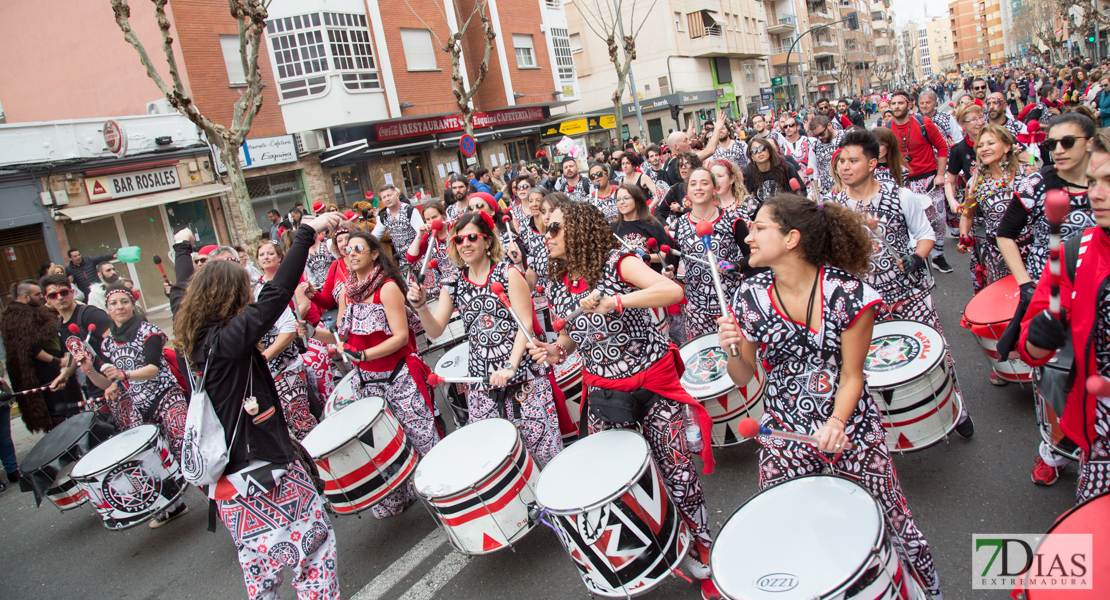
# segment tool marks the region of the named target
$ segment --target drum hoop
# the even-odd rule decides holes
[[[386,412],[389,407],[383,403],[383,408],[374,419],[372,419],[368,425],[362,429],[354,436],[330,451],[318,457],[312,457],[314,461],[327,459],[344,448],[349,444],[356,441],[360,441],[360,438],[368,431],[374,427]],[[400,427],[396,428],[400,431]]]
[[[544,512],[559,516],[565,516],[581,514],[601,507],[610,504],[616,499],[625,494],[632,484],[640,480],[648,468],[648,464],[653,461],[649,447],[645,459],[633,478],[618,491],[608,496],[604,499],[581,508],[569,509],[551,509],[543,505],[537,500],[537,504],[542,508]],[[665,487],[665,482],[663,482],[663,492],[669,494]]]
[[[508,464],[511,468],[515,461],[514,457],[518,448],[527,454],[528,452],[518,428],[514,426],[514,433],[517,443],[513,445],[512,449],[497,465],[480,476],[477,482],[471,483],[467,487],[443,496],[437,496],[429,495],[425,497],[429,501],[446,501],[465,494],[471,492],[480,499],[480,495],[477,491],[477,487],[486,482],[487,478],[494,473],[500,470]],[[515,469],[519,475],[524,475],[519,469]],[[418,496],[424,497],[423,492],[417,492]]]
[[[93,418],[89,422],[88,426],[80,436],[55,455],[50,457],[37,468],[24,471],[28,473],[39,472],[45,466],[59,459],[64,455],[68,455],[72,458],[71,452],[74,445],[75,445],[83,439],[90,436],[94,426],[98,422],[102,420],[94,414]],[[44,436],[32,447],[32,451],[46,437]],[[80,460],[80,457],[73,461],[75,463]],[[104,443],[105,439],[98,443]],[[22,468],[23,461],[20,462]]]
[[[941,350],[932,363],[928,365],[922,373],[916,377],[906,379],[887,385],[879,386],[868,383],[868,388],[872,390],[882,390],[900,387],[925,376],[929,374],[945,361],[949,354],[947,342],[942,333],[939,337],[942,343]],[[881,324],[896,323],[906,323],[928,327],[936,332],[937,330],[925,324],[905,319],[895,319],[897,320],[886,321]]]
[[[145,450],[154,448],[154,440],[160,439],[160,433],[156,425],[148,424],[137,426],[140,427],[147,425],[154,427],[155,435],[151,436],[144,444],[130,454],[107,466],[99,470],[85,474],[74,476],[71,468],[70,477],[75,480],[80,481],[96,478],[105,473],[113,469],[122,463],[132,459],[140,453]],[[74,468],[92,452],[90,449],[90,453],[75,462]],[[101,444],[106,443],[117,436],[113,436]]]
[[[700,402],[706,400],[712,399],[727,394],[734,389],[738,390],[740,386],[737,386],[734,381],[730,387],[726,387],[722,391],[714,393],[707,393],[707,395],[699,396],[691,393],[691,396]],[[703,338],[707,338],[711,337],[716,338],[718,334],[712,333],[708,333],[696,337],[684,344],[679,349],[681,359],[681,348],[694,344]],[[719,379],[714,380],[714,382],[724,380],[732,381],[725,372]],[[682,377],[679,375],[679,383],[682,384]],[[685,368],[685,360],[683,360],[683,365]]]

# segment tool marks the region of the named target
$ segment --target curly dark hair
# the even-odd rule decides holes
[[[864,277],[871,268],[872,245],[862,216],[835,202],[818,204],[806,198],[790,194],[779,194],[765,201],[762,208],[770,210],[772,218],[784,234],[797,229],[801,235],[800,251],[807,262],[819,266],[827,264],[841,269],[857,277]]]
[[[561,202],[558,207],[563,213],[560,234],[564,236],[565,258],[560,259],[550,258],[548,266],[548,278],[552,281],[558,281],[565,274],[572,272],[585,279],[590,288],[596,286],[611,250],[618,249],[621,245],[604,214],[595,206],[587,202]]]

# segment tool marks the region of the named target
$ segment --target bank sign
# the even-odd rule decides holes
[[[141,171],[105,175],[87,178],[84,181],[90,202],[96,202],[123,198],[172,189],[177,189],[181,187],[176,165],[170,165],[162,167]]]

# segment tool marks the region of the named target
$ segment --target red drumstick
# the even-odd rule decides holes
[[[535,292],[542,295],[545,291],[545,287],[542,285],[537,285],[535,288]]]
[[[424,281],[425,275],[430,263],[432,253],[431,250],[431,244],[433,244],[439,232],[443,227],[443,222],[439,219],[435,219],[430,224],[432,232],[431,231],[428,250],[426,251],[423,263],[418,273],[417,283],[419,284]]]
[[[565,327],[567,322],[573,319],[584,312],[584,308],[580,306],[563,318],[559,318],[554,321],[553,326],[556,332],[561,332]],[[597,299],[599,301],[603,296],[599,295]],[[592,293],[592,292],[586,296],[589,297]]]
[[[0,403],[5,402],[15,397],[46,391],[49,389],[49,385],[39,387],[12,393],[5,392],[0,394]]]
[[[745,438],[753,438],[757,435],[764,435],[808,443],[816,446],[818,442],[817,438],[813,436],[769,428],[761,426],[752,418],[748,417],[741,420],[737,427],[737,431]],[[855,445],[850,442],[843,447],[844,450],[855,450]]]
[[[1059,319],[1061,305],[1059,288],[1060,270],[1061,225],[1070,211],[1070,201],[1066,192],[1057,189],[1049,191],[1046,195],[1044,208],[1046,217],[1050,225],[1049,250],[1050,248],[1049,269],[1050,295],[1049,310],[1054,318]]]
[[[489,381],[488,377],[443,377],[434,373],[430,373],[427,379],[428,384],[433,387],[437,386],[444,383],[488,383]]]
[[[720,310],[722,315],[731,315],[721,282],[718,263],[712,248],[711,241],[713,230],[712,222],[702,221],[696,225],[696,234],[701,237],[707,256],[707,260],[713,284],[716,292]],[[735,344],[730,344],[729,353],[734,357],[739,356],[739,350]]]
[[[671,254],[681,259],[684,258],[703,265],[709,268],[709,263],[704,260],[671,248],[669,245],[664,245],[660,248],[660,252],[664,255]]]
[[[1110,381],[1098,375],[1092,375],[1087,379],[1086,386],[1088,392],[1094,395],[1104,397],[1110,397]]]
[[[170,282],[162,265],[162,260],[159,255],[155,254],[153,257],[153,261],[156,265],[161,274],[163,279],[166,284],[170,284]]]
[[[527,329],[519,316],[512,307],[510,302],[505,292],[504,286],[499,282],[494,281],[491,285],[491,291],[496,295],[509,311],[520,330],[537,342],[540,340],[533,334],[529,334]]]

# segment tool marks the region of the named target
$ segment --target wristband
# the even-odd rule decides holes
[[[835,419],[836,420],[842,423],[842,424],[846,429],[847,425],[847,424],[845,420],[835,415],[830,415],[829,420]]]
[[[558,349],[559,358],[555,364],[563,364],[567,358],[569,354],[568,350],[560,344],[555,344]]]
[[[623,310],[622,295],[618,294],[613,296],[617,313],[619,314],[623,314]]]

